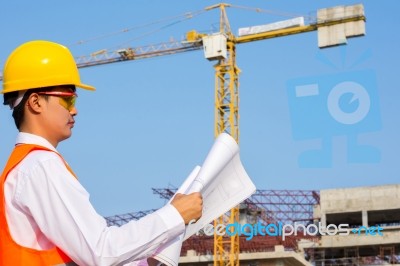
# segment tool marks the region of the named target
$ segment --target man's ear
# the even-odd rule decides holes
[[[41,97],[36,93],[32,93],[29,97],[26,103],[26,104],[30,110],[36,113],[41,113],[43,109],[44,100],[45,99]]]

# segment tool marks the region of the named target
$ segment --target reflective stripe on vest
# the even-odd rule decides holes
[[[76,265],[63,251],[56,247],[49,250],[37,250],[21,246],[14,241],[10,233],[6,218],[4,190],[4,185],[9,172],[17,166],[31,151],[38,150],[43,150],[55,152],[47,148],[41,146],[28,144],[23,144],[15,147],[9,159],[1,176],[0,183],[0,260],[0,266],[18,266],[27,265],[32,266],[55,265]],[[73,173],[66,163],[66,167]]]

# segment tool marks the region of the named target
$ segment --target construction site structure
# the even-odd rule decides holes
[[[186,40],[182,42],[173,42],[143,47],[129,47],[110,52],[103,50],[94,53],[90,55],[77,58],[77,63],[80,68],[106,64],[173,54],[201,49],[203,49],[206,59],[218,61],[215,65],[215,137],[224,132],[229,134],[239,143],[239,69],[236,64],[236,45],[261,40],[314,31],[318,31],[318,44],[320,48],[346,44],[348,37],[361,36],[365,34],[365,18],[363,5],[341,6],[318,10],[316,21],[305,26],[302,17],[280,22],[244,28],[239,29],[239,36],[235,36],[232,32],[226,11],[227,7],[233,6],[224,2],[205,8],[207,10],[220,9],[219,31],[211,34],[204,34],[193,31],[188,32]],[[226,237],[215,235],[214,244],[214,265],[226,265],[235,266],[239,265],[240,242],[237,236]],[[222,217],[214,222],[220,224],[239,222],[239,206],[231,210],[228,221]]]
[[[325,231],[323,231],[319,242],[308,247],[303,245],[305,252],[314,265],[318,266],[341,265],[349,266],[354,265],[400,265],[400,185],[385,185],[379,186],[324,190],[320,192],[321,203],[314,208],[314,216],[317,217]],[[334,228],[341,224],[349,224],[349,234],[333,234]]]
[[[383,185],[381,186],[329,189],[318,191],[290,190],[260,190],[240,205],[240,220],[242,224],[247,223],[254,224],[260,222],[266,225],[281,221],[285,224],[301,224],[309,228],[318,228],[318,231],[298,231],[296,235],[290,235],[283,240],[281,236],[257,235],[250,240],[246,240],[246,236],[239,236],[240,246],[239,261],[241,265],[248,265],[267,266],[271,265],[296,266],[361,266],[384,265],[400,265],[400,185]],[[189,238],[183,244],[179,264],[190,266],[205,265],[213,265],[213,237],[208,236],[200,233]],[[167,200],[174,195],[176,188],[153,189],[153,193],[158,195],[163,199]],[[106,218],[110,223],[120,225],[127,222],[125,214]],[[341,224],[346,225],[346,230],[337,231]]]
[[[299,223],[307,225],[313,222],[313,212],[314,208],[319,202],[319,192],[310,190],[257,190],[251,197],[239,205],[239,218],[240,224],[255,224],[259,223],[266,224],[276,224],[279,222],[286,224],[292,224]],[[264,258],[280,260],[284,257],[288,265],[299,262],[307,263],[303,255],[297,252],[297,243],[302,239],[307,239],[310,241],[317,241],[318,238],[314,236],[306,236],[300,232],[296,235],[290,236],[283,240],[278,236],[274,237],[255,235],[249,242],[245,236],[237,235],[241,249],[238,258],[240,264],[245,265],[245,260],[249,263],[256,261],[261,258]],[[214,237],[205,235],[201,232],[192,236],[183,243],[179,264],[188,265],[208,265],[213,263],[214,259]],[[106,217],[109,225],[115,225],[119,226],[125,223],[130,219],[134,220],[142,217],[153,210]],[[153,188],[153,193],[168,202],[175,193],[177,188]],[[222,218],[229,219],[230,212]]]

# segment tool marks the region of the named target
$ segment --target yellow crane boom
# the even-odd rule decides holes
[[[179,41],[169,42],[138,47],[126,47],[128,48],[112,51],[103,50],[84,56],[76,57],[76,61],[79,68],[82,68],[131,60],[136,60],[185,52],[203,49],[203,46],[201,38],[208,34],[200,34],[195,31],[191,31],[187,33],[187,40],[183,42]],[[366,17],[362,14],[347,17],[322,20],[316,22],[308,25],[293,27],[285,29],[273,30],[265,32],[236,37],[232,33],[231,37],[234,44],[238,44],[273,38],[296,34],[318,30],[320,28],[344,23],[348,22],[365,21]],[[217,8],[221,5],[225,7],[231,6],[229,4],[220,4],[205,8],[208,10]],[[0,81],[4,79],[1,72],[0,74]]]

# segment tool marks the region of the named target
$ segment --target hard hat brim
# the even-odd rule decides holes
[[[75,84],[75,86],[80,88],[92,91],[95,91],[96,90],[95,87],[85,84],[79,83],[81,84]]]
[[[95,87],[85,84],[79,83],[77,84],[71,84],[79,88],[86,89],[84,90],[94,91],[96,90]],[[5,94],[10,92],[26,90],[27,88],[20,88],[22,89],[12,90],[4,90],[0,91],[0,94]],[[30,89],[36,89],[36,87],[34,88],[28,88]],[[64,84],[67,85],[69,84]]]

